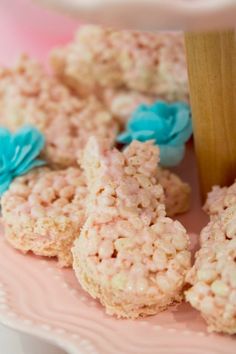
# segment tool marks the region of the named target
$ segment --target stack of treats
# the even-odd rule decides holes
[[[157,166],[159,158],[159,150],[151,143],[132,142],[123,152],[117,150],[107,151],[101,149],[95,140],[91,138],[85,149],[83,165],[89,189],[89,193],[86,203],[86,221],[82,229],[80,236],[76,241],[73,250],[73,266],[80,283],[94,298],[98,298],[105,307],[107,313],[118,317],[131,318],[158,313],[174,303],[182,300],[186,274],[190,267],[189,238],[183,226],[178,222],[166,216],[164,191],[158,180]]]
[[[204,317],[210,330],[232,334],[236,332],[236,184],[228,188],[214,187],[208,198],[204,208],[210,217],[210,222],[201,232],[201,247],[196,256],[196,261],[192,269],[188,234],[180,222],[173,220],[173,216],[188,211],[190,203],[190,187],[170,171],[159,167],[159,148],[150,141],[145,143],[134,141],[122,151],[115,148],[117,134],[123,129],[133,111],[142,103],[152,103],[158,99],[188,101],[187,72],[182,34],[176,33],[159,33],[155,34],[127,31],[119,31],[96,26],[85,26],[80,28],[73,42],[62,48],[56,48],[50,53],[51,74],[41,64],[23,55],[14,68],[0,69],[0,125],[14,131],[26,124],[32,124],[44,134],[46,142],[42,155],[47,165],[15,179],[1,200],[2,216],[5,229],[5,238],[15,248],[25,253],[30,251],[37,255],[57,258],[60,267],[73,267],[82,288],[103,304],[108,314],[124,318],[136,318],[157,313],[180,301],[185,297]]]

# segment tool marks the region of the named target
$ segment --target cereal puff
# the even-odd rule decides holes
[[[15,179],[10,188],[3,196],[1,200],[2,210],[2,217],[5,230],[5,236],[8,242],[14,247],[24,253],[31,251],[37,255],[51,257],[57,257],[61,267],[71,266],[72,262],[71,248],[74,240],[78,235],[85,219],[84,207],[87,190],[83,173],[79,168],[72,167],[65,170],[57,171],[51,171],[47,168],[37,169],[26,175]]]
[[[187,281],[192,287],[186,293],[186,298],[194,308],[200,311],[201,314],[207,323],[209,331],[223,332],[229,334],[236,334],[236,206],[231,206],[223,212],[218,218],[214,218],[202,231],[201,236],[201,242],[202,246],[196,255],[196,260],[195,264],[187,276]]]
[[[89,195],[87,201],[87,219],[79,237],[78,237],[72,250],[73,256],[73,267],[81,285],[92,297],[98,298],[105,307],[107,314],[125,318],[136,318],[143,316],[156,314],[175,302],[181,301],[186,273],[190,267],[189,237],[181,224],[165,216],[164,193],[161,185],[157,183],[156,172],[159,155],[158,148],[149,143],[133,142],[123,153],[116,150],[100,150],[96,140],[90,139],[84,154],[83,164],[89,188]]]
[[[79,29],[73,42],[62,48],[54,49],[51,55],[51,60],[52,66],[56,74],[68,85],[74,89],[80,94],[97,93],[99,88],[123,88],[161,97],[168,100],[185,100],[188,95],[187,72],[183,36],[179,33],[161,32],[157,33],[139,32],[123,30],[121,31],[93,25],[84,26]]]
[[[111,114],[105,109],[103,104],[93,95],[85,99],[81,99],[74,95],[68,88],[64,86],[54,77],[49,75],[43,67],[43,66],[25,56],[23,56],[15,67],[11,69],[1,69],[0,74],[0,125],[8,127],[12,130],[16,130],[23,125],[29,123],[34,125],[43,132],[46,138],[46,147],[44,153],[44,157],[54,166],[61,168],[77,165],[78,156],[81,152],[86,144],[89,137],[93,135],[99,138],[106,147],[112,146],[115,140],[117,129],[117,125],[113,120]]]

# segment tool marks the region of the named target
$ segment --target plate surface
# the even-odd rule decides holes
[[[0,322],[11,327],[42,338],[60,346],[71,354],[188,354],[235,354],[236,348],[236,338],[232,337],[207,333],[205,324],[197,312],[187,304],[182,304],[176,308],[172,308],[158,315],[151,317],[134,321],[126,320],[118,320],[106,315],[101,305],[86,294],[80,287],[71,269],[60,270],[54,260],[47,260],[31,255],[24,255],[11,248],[4,240],[2,229],[0,240],[1,255],[0,260]],[[193,250],[197,245],[197,234],[207,220],[200,208],[198,188],[196,182],[196,170],[192,153],[190,148],[184,161],[178,172],[193,185],[193,198],[191,211],[180,219],[191,233],[192,245]]]

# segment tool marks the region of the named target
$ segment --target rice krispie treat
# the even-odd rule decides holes
[[[10,244],[17,249],[25,253],[31,251],[36,255],[52,257],[57,257],[60,266],[71,266],[72,262],[71,248],[74,240],[78,235],[85,219],[85,214],[84,209],[87,190],[84,176],[80,169],[71,167],[65,170],[59,171],[52,171],[44,168],[35,170],[25,176],[16,178],[11,185],[9,190],[4,194],[1,201],[2,209],[2,215],[5,231],[5,237]]]
[[[126,318],[135,318],[142,316],[155,314],[165,309],[173,303],[181,300],[185,281],[185,276],[190,267],[189,239],[185,230],[181,224],[165,216],[164,195],[161,185],[157,183],[156,174],[156,168],[159,158],[159,150],[150,143],[133,142],[123,153],[116,150],[102,152],[94,139],[90,139],[85,151],[83,163],[88,183],[90,193],[87,203],[87,219],[81,232],[72,250],[73,256],[73,267],[81,285],[93,298],[98,298],[105,307],[108,314]]]
[[[221,242],[228,240],[232,238],[236,237],[236,206],[234,205],[233,205],[229,207],[218,216],[211,219],[207,226],[203,229],[200,235],[200,239],[201,245],[212,242],[212,241]]]
[[[217,219],[216,217],[202,230],[201,237],[202,248],[197,252],[195,264],[187,276],[187,280],[192,286],[186,293],[186,298],[191,304],[195,308],[200,311],[207,323],[210,331],[222,332],[232,334],[236,334],[236,206],[232,206],[226,209]]]
[[[204,211],[207,212],[211,219],[217,217],[225,210],[229,207],[233,205],[235,205],[236,207],[236,182],[229,187],[224,187],[214,186],[211,191],[208,195],[206,202],[204,206]]]
[[[79,94],[85,94],[97,92],[99,88],[124,88],[149,94],[157,95],[168,100],[180,100],[185,99],[188,95],[187,72],[183,38],[182,34],[166,32],[155,33],[127,31],[121,31],[93,25],[80,27],[73,42],[63,48],[54,49],[51,55],[51,62],[55,72],[66,84],[76,89]]]
[[[55,77],[50,76],[40,64],[26,57],[22,57],[14,68],[10,69],[1,69],[0,74],[0,125],[6,126],[12,130],[16,130],[23,125],[30,123],[34,125],[45,134],[46,140],[45,157],[51,163],[60,167],[65,167],[75,165],[79,154],[82,150],[87,142],[88,138],[93,134],[97,137],[108,147],[113,145],[117,131],[117,127],[111,115],[97,98],[91,96],[86,99],[80,99],[71,93],[69,89],[61,84]]]

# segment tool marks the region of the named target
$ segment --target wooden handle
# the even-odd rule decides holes
[[[185,36],[186,44],[190,90],[191,101],[193,116],[194,136],[195,146],[198,163],[201,188],[204,199],[213,185],[228,185],[232,183],[236,177],[236,66],[236,40],[234,31],[225,31],[227,32],[201,33],[190,33]]]

